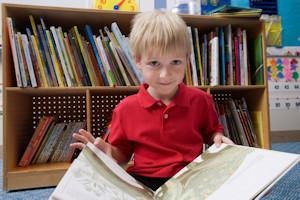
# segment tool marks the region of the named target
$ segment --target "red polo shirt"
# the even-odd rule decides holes
[[[134,165],[127,170],[129,173],[149,177],[172,177],[181,169],[202,153],[203,142],[210,143],[211,137],[215,132],[223,132],[223,128],[219,122],[211,96],[205,92],[199,89],[186,87],[183,83],[179,85],[179,90],[171,103],[167,106],[159,100],[156,100],[148,94],[147,90],[148,84],[141,85],[139,92],[122,100],[114,110],[110,129],[109,142],[113,145],[117,147],[129,157],[134,152]]]

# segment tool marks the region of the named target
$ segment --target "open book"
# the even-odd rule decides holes
[[[51,200],[70,199],[70,200],[81,199],[120,199],[124,200],[139,199],[166,199],[170,200],[181,199],[186,199],[190,200],[195,199],[250,199],[259,198],[279,179],[300,160],[300,155],[242,146],[222,144],[219,148],[213,146],[180,171],[157,190],[153,191],[137,181],[125,171],[109,157],[99,150],[93,144],[88,143],[77,158],[71,165],[50,197]]]

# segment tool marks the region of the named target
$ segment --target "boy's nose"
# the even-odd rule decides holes
[[[162,78],[167,77],[170,73],[170,69],[167,67],[163,67],[160,72],[160,78]]]

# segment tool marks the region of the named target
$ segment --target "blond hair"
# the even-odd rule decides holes
[[[141,58],[142,55],[148,54],[158,50],[160,55],[164,54],[171,50],[175,50],[177,52],[184,52],[189,56],[191,52],[191,48],[190,37],[188,33],[186,24],[181,17],[174,13],[162,11],[154,11],[150,12],[140,13],[135,16],[133,20],[131,32],[129,37],[129,41],[134,55],[137,58]]]

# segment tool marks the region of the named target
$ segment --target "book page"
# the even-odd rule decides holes
[[[199,200],[204,199],[238,199],[253,199],[287,169],[299,159],[299,155],[260,149],[234,145],[228,145],[222,144],[221,148],[215,148],[214,146],[197,158],[191,163],[172,178],[156,191],[155,199],[166,199],[170,200],[174,199],[186,199],[191,200],[195,199]]]
[[[142,199],[152,199],[153,192],[148,189],[140,183],[139,183],[110,158],[98,149],[92,144],[88,143],[76,160],[75,159],[51,196],[50,199],[62,199],[66,200],[87,199],[91,200],[94,199],[119,199],[123,200]]]

